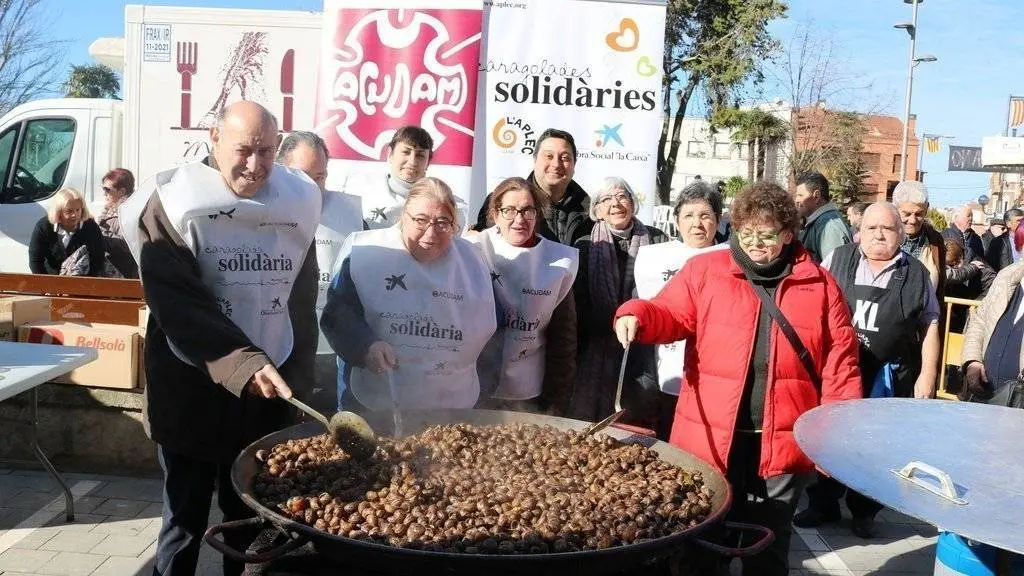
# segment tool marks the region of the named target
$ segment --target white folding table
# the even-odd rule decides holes
[[[36,457],[62,487],[65,497],[67,522],[74,521],[74,502],[69,486],[47,457],[39,445],[38,426],[38,393],[37,386],[91,362],[97,358],[97,349],[43,344],[0,342],[0,402],[23,392],[30,391],[30,417],[28,421],[16,420],[18,424],[26,424],[30,427],[33,451]]]

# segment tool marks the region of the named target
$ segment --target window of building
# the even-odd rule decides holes
[[[700,141],[693,140],[688,142],[687,147],[687,157],[702,158],[706,156],[704,150],[704,143]]]
[[[734,145],[738,151],[738,155],[739,159],[744,160],[748,160],[750,156],[750,146],[746,143],[738,143]]]
[[[877,153],[861,153],[859,156],[864,170],[871,171],[881,171],[882,167],[881,154]]]
[[[902,156],[901,154],[895,154],[893,157],[892,167],[891,172],[895,174],[899,174],[900,172]]]
[[[713,157],[719,159],[727,159],[731,158],[732,144],[727,142],[715,142],[713,150]]]

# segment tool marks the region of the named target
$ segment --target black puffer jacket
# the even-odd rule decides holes
[[[545,214],[543,220],[538,223],[537,233],[550,240],[571,246],[579,239],[589,234],[593,226],[593,221],[589,219],[590,197],[574,179],[569,184],[565,194],[559,202],[553,203]],[[477,221],[472,229],[481,231],[495,224],[489,217],[488,209],[492,195],[488,194],[479,212]],[[527,180],[536,184],[533,171],[528,175]]]

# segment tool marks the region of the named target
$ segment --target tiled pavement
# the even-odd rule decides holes
[[[65,475],[76,493],[76,522],[68,525],[64,520],[64,500],[57,484],[45,472],[0,469],[0,573],[4,576],[142,576],[151,574],[160,514],[161,489],[159,480],[76,474]],[[933,575],[936,533],[934,528],[887,510],[879,516],[879,536],[868,542],[850,534],[847,524],[794,533],[791,555],[791,575]],[[205,545],[200,557],[199,576],[220,576],[220,557]],[[733,563],[733,574],[739,574],[738,563]]]

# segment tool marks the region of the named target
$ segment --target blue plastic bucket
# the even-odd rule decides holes
[[[937,541],[935,571],[935,576],[997,576],[997,555],[999,550],[991,546],[970,541],[950,532],[939,532]],[[1024,557],[1017,555],[1011,555],[1011,574],[1015,576],[1024,574]]]

